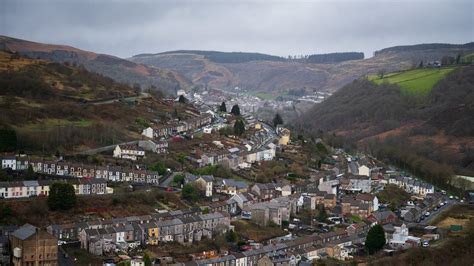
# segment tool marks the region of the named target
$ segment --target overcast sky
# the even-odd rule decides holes
[[[259,52],[283,56],[292,55],[350,51],[363,51],[369,58],[375,50],[397,45],[438,42],[447,43],[466,43],[474,40],[474,0],[403,0],[393,1],[385,0],[361,1],[351,0],[303,1],[293,0],[283,1],[259,0],[247,1],[211,0],[195,1],[173,0],[168,1],[150,0],[93,0],[0,0],[0,34],[40,42],[69,45],[86,50],[126,57],[141,53],[153,53],[181,49]]]

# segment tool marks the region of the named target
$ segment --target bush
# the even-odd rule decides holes
[[[182,198],[188,200],[192,201],[196,201],[199,199],[200,195],[200,194],[197,188],[190,183],[187,183],[183,188],[181,194]]]
[[[75,191],[73,185],[66,183],[53,183],[50,188],[50,190],[47,202],[50,209],[54,211],[57,210],[68,210],[72,208],[76,205],[76,198]]]

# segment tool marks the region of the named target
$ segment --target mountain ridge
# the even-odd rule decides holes
[[[171,94],[175,94],[176,90],[190,86],[190,82],[184,77],[178,73],[165,69],[138,64],[112,55],[101,54],[83,50],[67,45],[46,44],[19,39],[6,36],[0,36],[0,49],[12,52],[17,52],[23,55],[33,58],[39,58],[57,62],[70,62],[84,65],[89,70],[109,77],[121,83],[126,83],[130,85],[139,84],[145,89],[153,86],[166,93]]]

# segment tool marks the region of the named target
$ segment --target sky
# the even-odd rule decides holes
[[[425,43],[464,43],[474,41],[474,0],[371,0],[330,0],[299,1],[245,0],[241,1],[227,0],[128,0],[0,0],[0,34],[33,41],[56,44],[64,44],[95,52],[115,55],[124,58],[143,53],[155,53],[179,49],[256,52],[283,56],[352,51],[363,52],[370,58],[374,51],[391,46]]]

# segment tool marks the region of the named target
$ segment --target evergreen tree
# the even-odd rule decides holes
[[[382,249],[384,246],[386,242],[385,235],[383,228],[381,225],[374,225],[369,231],[365,242],[365,246],[369,253],[372,254]]]
[[[76,198],[75,191],[73,185],[66,183],[53,183],[50,188],[50,189],[47,201],[48,205],[51,210],[67,210],[73,208],[76,204]]]
[[[275,128],[277,125],[281,125],[283,124],[283,120],[280,114],[278,113],[276,113],[274,118],[273,120],[273,124]]]
[[[224,102],[222,102],[219,108],[219,111],[222,112],[226,113],[227,111],[226,103]]]
[[[231,115],[232,114],[235,116],[240,116],[241,112],[240,114],[240,109],[238,105],[236,104],[232,107],[231,111]]]
[[[187,101],[187,99],[183,96],[185,95],[180,95],[178,100],[180,104],[181,103],[186,103]]]
[[[245,127],[244,122],[240,119],[238,119],[234,124],[234,134],[238,136],[241,136],[245,131]]]

